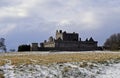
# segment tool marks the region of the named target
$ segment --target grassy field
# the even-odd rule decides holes
[[[108,60],[113,59],[120,59],[120,53],[118,52],[90,52],[84,53],[86,52],[82,52],[76,53],[78,52],[74,53],[44,53],[44,54],[36,52],[37,53],[4,53],[6,54],[2,53],[0,55],[0,65],[4,65],[6,63],[11,61],[12,65],[16,65],[27,64],[47,64],[58,63],[73,62],[89,61],[94,62],[99,62]]]

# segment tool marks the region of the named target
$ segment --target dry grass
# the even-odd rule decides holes
[[[3,74],[0,74],[0,78],[5,78]]]
[[[67,54],[69,53],[62,54],[64,53],[60,54],[56,54],[52,53],[46,54],[30,54],[22,55],[10,56],[9,54],[4,56],[5,55],[1,56],[0,57],[0,65],[4,65],[6,62],[5,58],[6,59],[11,60],[13,65],[28,64],[34,64],[32,63],[37,64],[45,64],[58,63],[73,62],[89,61],[105,61],[111,59],[120,59],[120,53],[95,53],[91,52],[93,53],[71,53]]]

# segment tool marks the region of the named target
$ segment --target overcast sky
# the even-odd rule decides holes
[[[0,0],[0,37],[2,37],[6,39],[6,44],[8,49],[13,48],[17,49],[17,46],[21,44],[26,44],[34,42],[41,42],[44,40],[49,38],[49,36],[54,36],[56,30],[61,30],[59,29],[65,30],[69,32],[76,32],[80,34],[80,36],[83,40],[88,37],[92,37],[99,42],[99,45],[102,45],[106,39],[107,38],[112,34],[114,33],[118,33],[120,30],[120,0]]]

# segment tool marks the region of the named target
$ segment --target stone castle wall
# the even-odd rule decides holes
[[[43,47],[38,47],[38,44],[34,43],[33,45],[32,43],[32,50],[37,51],[37,50],[44,51],[54,50],[67,51],[85,51],[88,50],[86,51],[91,50],[96,50],[98,46],[97,45],[97,41],[94,41],[91,37],[88,41],[88,39],[85,41],[81,41],[81,38],[79,41],[79,34],[77,33],[72,32],[74,33],[66,33],[66,31],[62,32],[62,30],[59,31],[56,31],[56,38],[55,39],[52,37],[49,38],[49,40],[42,43],[41,42],[42,46]]]

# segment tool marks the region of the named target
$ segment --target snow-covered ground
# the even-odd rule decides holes
[[[64,63],[56,64],[56,63],[48,65],[37,65],[33,64],[29,65],[26,65],[22,64],[24,65],[15,66],[11,65],[11,61],[9,59],[8,61],[5,65],[0,67],[0,72],[1,70],[4,74],[5,78],[120,78],[120,64],[119,60],[117,61],[112,61],[114,60],[108,61],[107,61],[101,64],[102,63],[98,63],[94,62],[96,63],[86,62],[80,62],[68,63]]]

